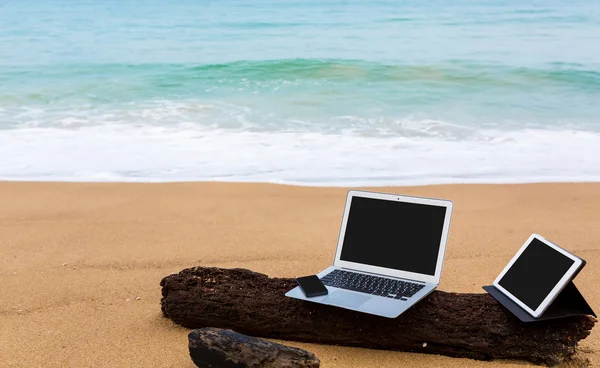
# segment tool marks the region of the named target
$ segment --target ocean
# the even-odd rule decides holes
[[[406,184],[600,181],[600,2],[593,0],[498,1],[264,0],[174,0],[166,1],[0,0],[0,180],[121,181],[219,181],[266,182],[323,186],[402,185]]]

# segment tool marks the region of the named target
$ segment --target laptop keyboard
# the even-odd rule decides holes
[[[356,291],[379,296],[383,296],[395,299],[400,299],[405,300],[411,297],[426,285],[371,275],[335,269],[321,279],[324,285],[349,290]]]

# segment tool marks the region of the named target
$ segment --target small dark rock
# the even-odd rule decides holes
[[[253,367],[276,368],[316,368],[320,367],[320,361],[314,354],[302,349],[287,346],[244,335],[228,329],[202,328],[191,331],[188,336],[190,356],[196,365],[203,368],[249,368]]]

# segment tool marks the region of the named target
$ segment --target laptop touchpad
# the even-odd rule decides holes
[[[339,290],[330,295],[321,302],[327,304],[350,308],[356,308],[364,303],[370,299],[372,296]]]

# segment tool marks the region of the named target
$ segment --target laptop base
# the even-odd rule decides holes
[[[407,300],[394,299],[381,296],[375,296],[361,292],[357,292],[329,286],[326,286],[329,293],[328,295],[307,298],[299,287],[294,288],[285,294],[286,297],[337,307],[388,318],[396,318],[407,310],[434,290],[436,286],[432,284],[426,283],[424,288]],[[316,275],[321,278],[336,269],[332,266]]]

